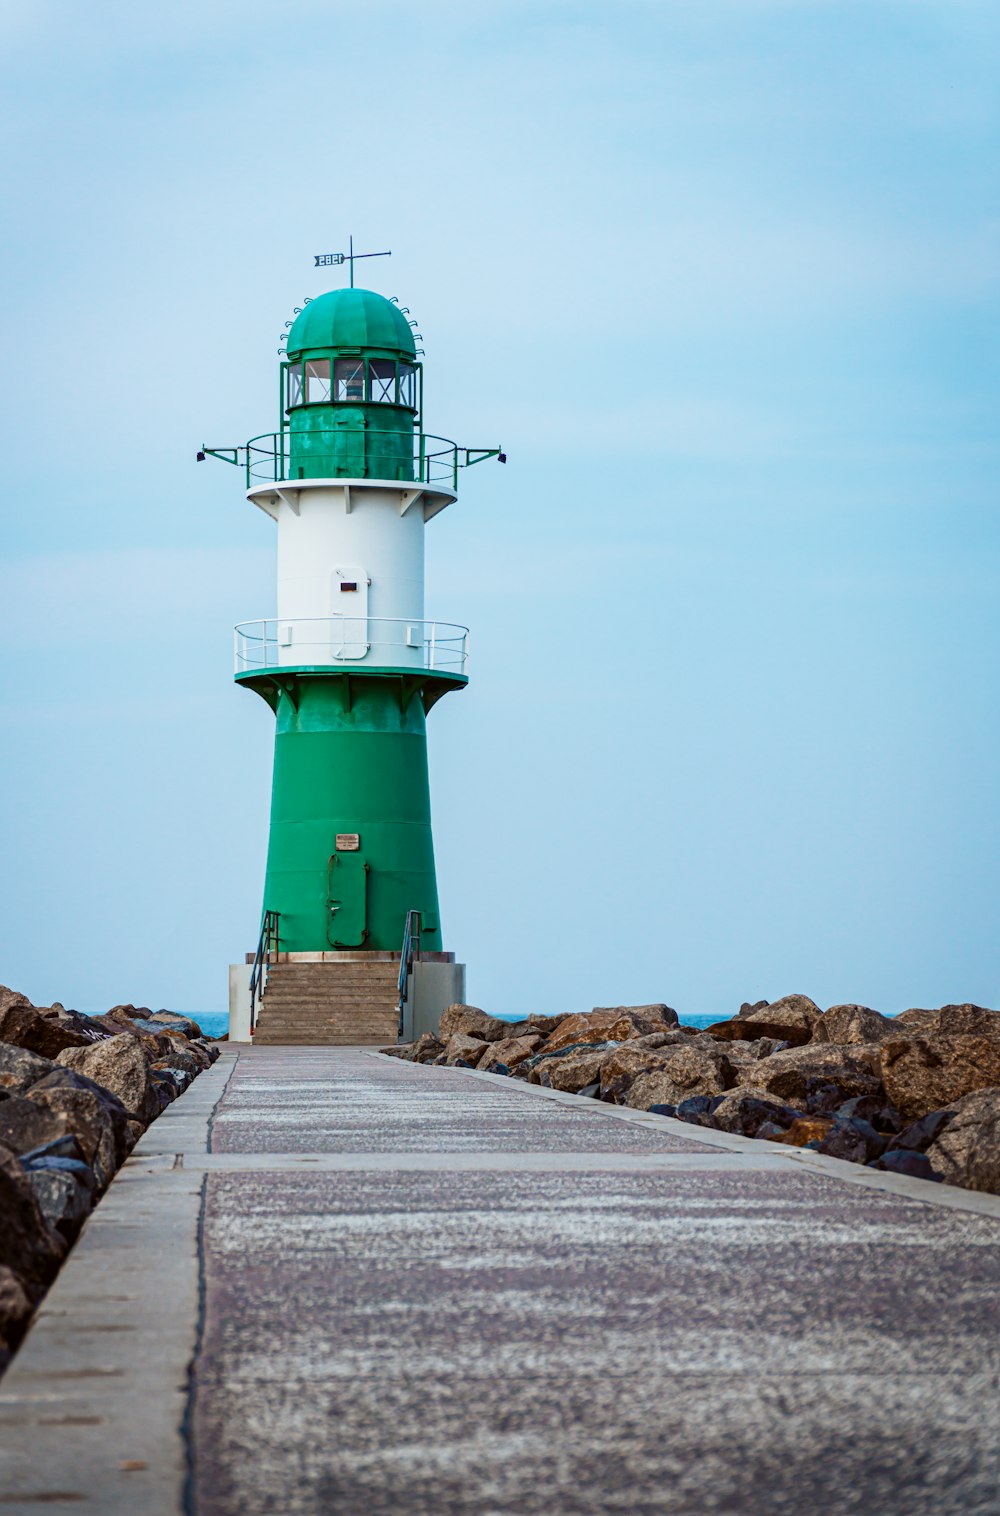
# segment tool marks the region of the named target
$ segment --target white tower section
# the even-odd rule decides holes
[[[424,621],[424,529],[427,521],[457,499],[455,493],[437,486],[366,479],[310,479],[260,485],[248,491],[248,499],[277,521],[277,615],[274,622],[248,624],[238,629],[237,650],[239,664],[241,633],[245,666],[326,667],[345,663],[383,668],[435,668],[465,673],[466,629]],[[259,635],[263,646],[255,650],[254,636]]]

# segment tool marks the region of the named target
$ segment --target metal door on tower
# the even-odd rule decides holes
[[[329,860],[328,889],[327,940],[333,949],[362,947],[367,937],[367,884],[368,866],[359,851],[337,850]]]
[[[330,623],[331,655],[338,660],[364,659],[370,649],[368,614],[368,599],[369,581],[364,566],[356,564],[336,566],[331,575],[331,619]]]

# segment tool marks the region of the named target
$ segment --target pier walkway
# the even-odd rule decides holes
[[[474,1072],[412,1066],[365,1049],[232,1047],[145,1135],[89,1224],[0,1389],[0,1512],[61,1509],[106,1516],[597,1516],[759,1516],[967,1516],[1000,1510],[1000,1200],[859,1169],[797,1150],[739,1139]]]

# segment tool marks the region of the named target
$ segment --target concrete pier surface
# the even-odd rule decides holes
[[[926,1516],[1000,1512],[1000,1199],[877,1173],[773,1144],[752,1142],[474,1072],[408,1065],[364,1049],[232,1048],[147,1132],[87,1227],[0,1388],[0,1511],[216,1516],[537,1516],[688,1514]]]

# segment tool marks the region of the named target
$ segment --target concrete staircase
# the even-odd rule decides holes
[[[253,1039],[255,1045],[383,1045],[396,1043],[398,1020],[397,990],[398,963],[381,958],[367,961],[360,958],[330,962],[282,962],[271,965]]]

